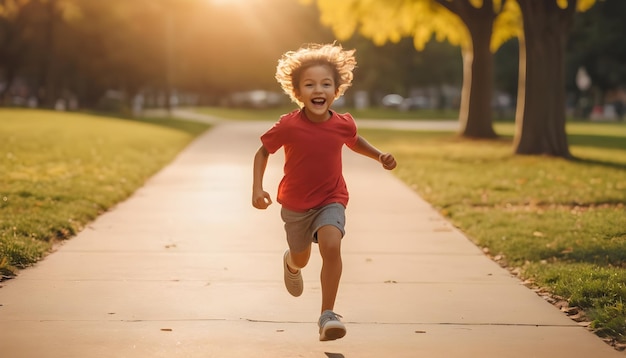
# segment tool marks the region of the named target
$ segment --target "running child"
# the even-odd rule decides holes
[[[349,113],[340,114],[331,109],[333,102],[345,93],[352,83],[356,61],[353,50],[345,50],[338,44],[311,44],[294,51],[287,52],[279,59],[275,76],[284,91],[300,108],[282,116],[271,128],[260,137],[262,144],[254,156],[252,204],[256,209],[266,209],[272,202],[270,194],[263,189],[263,179],[269,156],[283,147],[285,155],[284,175],[278,187],[277,200],[281,206],[281,217],[284,222],[288,247],[283,257],[284,280],[288,293],[297,297],[303,293],[303,282],[301,271],[307,264],[310,258],[312,243],[317,243],[322,260],[320,279],[322,292],[321,315],[318,321],[320,341],[340,339],[346,334],[345,326],[340,320],[341,316],[333,311],[342,272],[341,242],[344,235],[345,211],[349,198],[347,187],[342,172],[342,149],[344,144],[355,152],[378,161],[384,169],[391,170],[397,166],[393,155],[381,152],[358,134],[355,121]]]

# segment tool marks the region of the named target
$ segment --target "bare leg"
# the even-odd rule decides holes
[[[323,261],[322,265],[321,274],[322,303],[321,312],[328,310],[333,310],[337,294],[342,271],[341,245],[342,235],[340,230],[334,226],[328,225],[319,229],[317,234],[320,252]]]
[[[309,245],[306,250],[297,253],[290,251],[287,260],[288,268],[292,273],[296,273],[307,265],[310,257],[311,251],[311,246]]]

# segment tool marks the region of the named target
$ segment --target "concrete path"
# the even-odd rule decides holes
[[[126,201],[104,215],[33,268],[22,271],[18,278],[4,282],[0,292],[0,358],[168,357],[326,357],[330,358],[407,357],[624,357],[532,292],[487,257],[409,188],[372,161],[347,151],[345,156],[346,176],[352,197],[347,213],[347,233],[343,247],[345,268],[335,311],[343,315],[349,331],[344,339],[332,342],[318,342],[317,322],[320,307],[319,258],[315,251],[310,264],[304,271],[305,291],[300,298],[292,298],[283,287],[281,258],[286,246],[277,204],[262,212],[250,205],[252,158],[259,144],[258,137],[271,123],[245,123],[223,122],[199,138],[175,160]],[[266,177],[266,189],[274,195],[281,172],[281,157],[272,155]]]

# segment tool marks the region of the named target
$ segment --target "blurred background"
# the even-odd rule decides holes
[[[60,110],[93,110],[132,114],[148,108],[170,108],[178,106],[214,106],[256,108],[279,107],[289,103],[274,79],[275,66],[281,54],[310,42],[334,42],[336,38],[330,29],[321,24],[318,6],[293,0],[0,0],[0,102],[3,106],[49,108]],[[353,87],[338,104],[354,108],[385,107],[405,111],[421,109],[458,109],[463,78],[463,66],[460,48],[446,42],[430,41],[422,51],[416,51],[411,37],[377,47],[369,40],[356,34],[346,41],[339,41],[345,48],[356,48],[358,64]],[[622,41],[626,36],[626,1],[620,0],[599,1],[588,11],[576,15],[566,53],[567,114],[581,118],[617,120],[622,119],[626,100],[626,47]],[[493,97],[494,119],[512,119],[514,115],[518,76],[518,39],[511,39],[495,52],[495,91]]]

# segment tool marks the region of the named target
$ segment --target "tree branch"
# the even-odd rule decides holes
[[[458,15],[458,5],[456,1],[439,0],[435,0],[435,2],[452,12]]]

